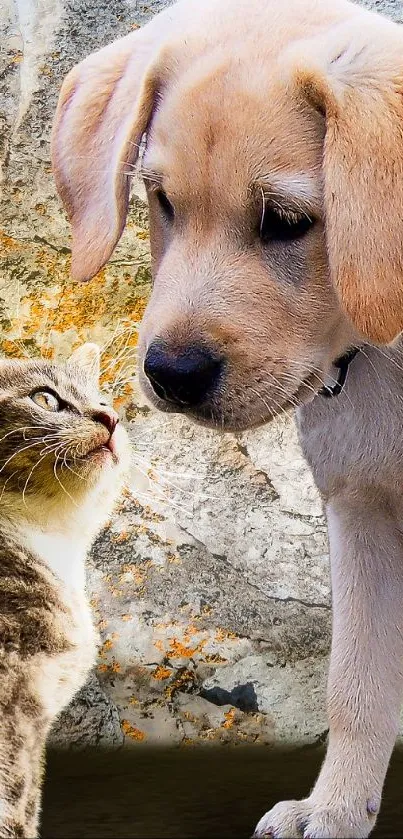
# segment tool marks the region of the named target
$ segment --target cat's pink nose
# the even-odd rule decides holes
[[[110,408],[101,408],[103,409],[98,411],[93,414],[93,420],[102,424],[106,427],[110,434],[112,436],[119,421],[119,417],[117,413],[114,409]]]

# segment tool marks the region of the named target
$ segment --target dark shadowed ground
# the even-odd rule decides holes
[[[324,752],[316,748],[281,752],[262,747],[212,748],[189,748],[162,750],[138,747],[120,752],[49,752],[41,834],[44,839],[158,839],[222,839],[226,837],[248,839],[259,816],[279,799],[305,796],[313,782]],[[403,837],[403,752],[396,751],[393,757],[386,784],[383,806],[374,837]]]

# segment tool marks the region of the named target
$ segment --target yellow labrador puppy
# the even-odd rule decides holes
[[[109,258],[124,228],[129,196],[127,164],[134,164],[143,135],[147,138],[141,164],[150,202],[154,287],[142,328],[140,352],[144,390],[161,410],[184,411],[198,421],[238,430],[266,422],[278,411],[298,405],[300,437],[327,509],[332,565],[334,622],[329,684],[329,747],[317,784],[306,800],[278,803],[255,828],[257,837],[367,837],[376,820],[386,770],[397,731],[403,684],[403,352],[396,339],[403,326],[403,31],[396,25],[343,0],[184,0],[153,19],[148,25],[87,58],[70,73],[63,85],[53,133],[53,163],[58,188],[73,226],[73,276],[89,280]],[[374,346],[393,343],[393,347],[381,351]]]

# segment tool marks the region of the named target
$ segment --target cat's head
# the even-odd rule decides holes
[[[98,501],[108,503],[114,500],[120,489],[129,462],[129,453],[127,436],[116,413],[99,391],[99,348],[94,344],[87,343],[78,348],[66,363],[55,363],[42,360],[17,361],[0,360],[0,505],[7,509],[7,505],[22,502],[28,513],[42,509],[52,511],[82,508],[89,499],[94,506],[94,517],[98,516],[96,507]]]

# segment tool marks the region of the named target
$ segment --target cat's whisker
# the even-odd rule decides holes
[[[204,476],[197,475],[190,473],[182,473],[165,470],[151,463],[137,454],[136,452],[132,452],[131,459],[135,466],[140,465],[147,469],[152,473],[155,473],[160,480],[160,485],[168,487],[173,489],[180,493],[187,494],[190,492],[189,488],[179,486],[166,476],[172,476],[177,479],[189,480],[193,482],[195,480],[203,481],[205,480]],[[220,497],[211,493],[201,492],[199,494],[199,498],[214,500],[216,500]]]
[[[35,425],[33,426],[25,426],[19,427],[7,433],[0,438],[0,444],[5,439],[12,435],[20,432],[24,432],[28,430],[39,430],[37,429],[46,430],[53,430],[52,426],[40,425]]]
[[[361,349],[361,352],[364,357],[368,362],[376,375],[378,379],[378,380],[383,387],[385,386],[384,380],[382,379],[373,362],[369,355],[363,350],[365,349]]]
[[[122,375],[127,375],[130,371],[133,376],[135,371],[137,371],[137,355],[134,353],[132,348],[127,348],[124,354],[118,359],[118,363],[114,366],[118,368],[117,376],[122,377]]]
[[[133,348],[128,347],[128,342],[130,334],[126,340],[125,344],[114,356],[105,367],[102,368],[101,372],[101,376],[103,376],[112,368],[117,366],[122,360],[126,358],[134,355]]]
[[[67,491],[62,482],[57,474],[57,466],[59,458],[59,454],[56,454],[54,462],[53,469],[54,476],[56,480],[65,494],[67,495],[77,509],[79,506],[69,492]]]
[[[41,450],[40,454],[42,454],[42,452],[46,452],[53,449],[55,447],[61,446],[65,445],[64,441],[60,441],[60,439],[59,435],[55,435],[56,441],[52,443],[48,444]]]
[[[133,333],[133,324],[130,324],[124,327],[117,325],[114,331],[108,340],[102,345],[101,350],[101,354],[104,354],[107,348],[112,345],[116,342],[124,335],[128,332]],[[102,365],[101,367],[101,373],[103,370]]]
[[[40,456],[32,468],[25,482],[24,487],[22,493],[22,498],[24,506],[28,507],[27,506],[25,498],[28,485],[34,471],[40,464],[51,452],[52,448],[57,448],[57,443],[52,446],[47,447],[47,450],[43,450],[40,452]]]
[[[31,357],[27,351],[22,338],[11,338],[11,337],[7,335],[5,336],[4,336],[7,341],[12,343],[16,346],[17,350],[23,354],[25,359],[30,360],[31,360]]]
[[[67,456],[70,451],[71,453],[74,447],[74,444],[71,445],[66,447],[63,458],[62,468],[67,468],[70,472],[81,480],[85,480],[84,476],[80,474],[71,468],[66,459]],[[74,466],[76,462],[74,458],[74,453],[72,455],[74,464]]]
[[[116,390],[118,386],[121,386],[129,382],[133,382],[138,379],[138,372],[136,368],[132,359],[128,359],[130,360],[125,360],[117,371],[114,379],[112,383],[113,388]]]
[[[185,513],[190,516],[194,515],[194,509],[189,508],[184,505],[179,504],[167,498],[167,497],[163,492],[163,487],[155,481],[149,473],[143,469],[137,464],[135,464],[136,468],[142,475],[148,479],[153,486],[159,490],[160,496],[159,500],[163,500],[166,505]],[[157,492],[154,492],[154,497],[159,495]]]
[[[19,470],[15,470],[15,472],[10,475],[3,484],[3,485],[0,497],[0,503],[1,503],[3,496],[5,492],[6,487],[9,481],[12,480],[13,477],[18,474]]]
[[[51,439],[56,437],[59,438],[59,435],[47,435],[44,437],[38,438],[28,446],[21,447],[9,457],[1,467],[0,474],[4,469],[11,461],[15,457],[23,452],[28,450],[39,444],[43,444],[46,439]]]
[[[41,357],[43,357],[42,354],[42,348],[44,341],[47,328],[49,320],[50,309],[48,306],[46,309],[46,315],[45,322],[43,327],[42,332],[38,337],[37,343],[40,349],[41,353]],[[48,333],[48,341],[49,339],[49,331]]]
[[[133,375],[129,375],[129,376],[122,379],[119,379],[113,382],[113,391],[115,392],[122,388],[126,385],[128,384],[132,384],[135,380],[135,376]]]
[[[139,151],[141,151],[142,147],[143,147],[143,143],[135,143],[134,141],[130,140],[128,140],[129,144],[131,145]],[[133,163],[132,165],[134,165]]]

